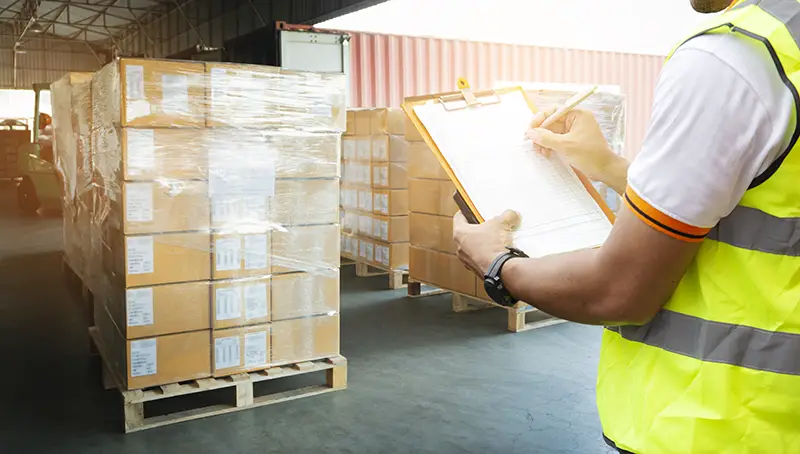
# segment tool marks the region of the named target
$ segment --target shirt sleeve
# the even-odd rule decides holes
[[[642,148],[629,169],[628,186],[624,197],[626,205],[641,219],[652,227],[670,236],[687,241],[701,241],[717,223],[734,209],[761,167],[766,148],[774,147],[775,128],[767,108],[749,82],[733,67],[707,51],[689,48],[679,50],[665,66],[658,82],[650,125]]]

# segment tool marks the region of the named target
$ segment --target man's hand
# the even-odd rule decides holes
[[[531,128],[527,133],[528,137],[541,148],[537,150],[549,156],[551,150],[560,153],[570,165],[586,175],[589,179],[602,182],[613,188],[619,195],[623,193],[627,184],[627,170],[629,163],[624,159],[615,154],[608,144],[593,114],[588,111],[577,109],[570,111],[561,119],[547,129],[539,128],[545,119],[554,113],[556,109],[538,113],[531,124]]]
[[[520,218],[516,212],[508,210],[498,217],[489,220],[481,224],[469,224],[464,216],[460,212],[455,215],[453,223],[453,234],[457,249],[458,258],[470,269],[480,277],[484,276],[494,259],[503,253],[507,251],[507,247],[512,245],[512,232],[519,226]]]

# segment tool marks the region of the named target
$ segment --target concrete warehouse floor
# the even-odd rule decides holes
[[[59,218],[23,219],[17,214],[11,186],[0,187],[0,345],[2,397],[0,408],[0,453],[320,453],[606,453],[595,408],[594,388],[600,329],[570,323],[514,335],[506,331],[506,314],[500,309],[454,315],[447,295],[414,300],[404,299],[404,292],[384,291],[385,278],[356,279],[352,266],[342,270],[342,354],[349,359],[349,390],[332,393],[127,435],[121,434],[122,418],[119,392],[101,390],[98,363],[87,356],[87,338],[82,315],[65,287],[61,275],[61,222]]]

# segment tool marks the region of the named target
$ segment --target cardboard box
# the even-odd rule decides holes
[[[341,156],[343,161],[353,161],[357,160],[357,142],[353,136],[346,135],[342,139],[342,152]],[[352,114],[351,110],[348,114]]]
[[[267,147],[273,150],[277,150],[276,174],[277,178],[339,178],[340,158],[342,151],[342,137],[338,134],[326,133],[286,132],[264,131],[266,138]]]
[[[410,248],[409,278],[432,285],[437,287],[470,296],[474,296],[476,291],[476,276],[464,266],[456,256],[421,248],[415,245]]]
[[[437,252],[437,261],[439,265],[436,271],[437,284],[441,284],[441,287],[470,296],[474,296],[476,292],[475,281],[476,283],[475,275],[471,270],[467,269],[461,261],[456,256]]]
[[[407,115],[405,118],[405,128],[404,135],[406,140],[410,142],[419,142],[424,141],[422,136]]]
[[[211,215],[211,228],[217,230],[237,231],[248,230],[268,230],[273,222],[270,218],[271,214],[271,197],[254,195],[249,196],[239,195],[229,195],[223,196],[215,195],[209,200]]]
[[[355,135],[355,122],[356,120],[355,115],[355,111],[351,110],[347,110],[346,115],[346,129],[344,133],[345,136],[350,136]]]
[[[371,136],[371,111],[368,109],[358,109],[354,111],[354,122],[353,135],[360,136]]]
[[[205,74],[208,90],[206,97],[208,109],[207,127],[222,127],[226,126],[241,127],[250,127],[265,126],[270,124],[269,118],[270,114],[278,114],[277,105],[270,101],[266,91],[269,84],[278,81],[280,77],[280,68],[267,66],[224,63],[207,63],[205,69]],[[246,110],[241,107],[247,105]]]
[[[387,109],[383,108],[377,108],[373,109],[370,109],[370,135],[386,134],[387,113]]]
[[[409,178],[420,178],[431,179],[448,180],[450,179],[433,152],[425,142],[412,142],[409,147],[409,167],[408,174]]]
[[[342,166],[342,181],[345,185],[372,186],[372,176],[370,162],[354,161],[345,161]]]
[[[347,233],[354,233],[389,243],[409,242],[409,220],[408,216],[387,216],[364,213],[354,213],[356,223],[355,230]]]
[[[409,243],[386,243],[371,239],[361,238],[360,245],[365,247],[365,253],[363,259],[368,263],[372,265],[391,270],[407,269],[409,265]]]
[[[368,263],[374,263],[375,259],[375,246],[372,240],[365,238],[359,238],[358,247],[358,255],[357,260]]]
[[[409,207],[408,190],[404,189],[379,189],[373,191],[373,202],[372,211],[376,214],[390,216],[396,216],[407,215],[409,212]]]
[[[102,132],[119,135],[118,143],[121,147],[122,159],[122,178],[129,181],[164,179],[189,180],[204,180],[208,178],[207,130],[181,129],[144,129],[123,128],[119,129],[108,129]]]
[[[273,322],[272,327],[272,364],[277,365],[294,363],[331,357],[339,355],[340,336],[338,315],[314,317]]]
[[[340,204],[344,209],[353,210],[358,210],[360,206],[359,203],[359,193],[360,189],[355,187],[349,187],[343,184],[340,190]],[[370,190],[368,199],[370,207],[371,208],[367,211],[371,211],[372,200],[372,195]]]
[[[359,213],[355,211],[348,211],[342,210],[340,213],[340,223],[342,232],[350,234],[358,233],[359,227]]]
[[[409,216],[393,216],[371,215],[372,223],[372,231],[370,236],[387,243],[399,243],[410,241],[409,221]]]
[[[335,131],[344,131],[346,127],[346,114],[344,108],[344,97],[345,79],[340,75],[298,71],[289,71],[274,67],[225,63],[207,63],[209,119],[208,125],[213,127],[230,126],[238,128],[257,128],[282,125],[308,126]]]
[[[234,327],[267,323],[271,321],[270,310],[271,280],[269,276],[225,281],[216,281],[212,282],[211,296],[212,328],[216,330]]]
[[[270,274],[271,260],[271,232],[245,234],[231,233],[213,233],[212,240],[211,266],[212,270],[211,276],[213,280],[230,279],[257,276],[262,276]]]
[[[276,181],[275,195],[273,199],[271,220],[283,226],[315,224],[336,224],[339,220],[339,209],[338,202],[340,185],[338,180],[316,180],[280,180]]]
[[[210,329],[209,300],[210,282],[203,281],[127,289],[110,287],[107,299],[103,300],[100,295],[95,295],[95,305],[104,304],[121,334],[128,339],[144,338],[169,334]]]
[[[372,184],[373,188],[388,189],[408,189],[408,184],[407,163],[378,163],[372,162]]]
[[[273,232],[272,259],[272,273],[284,273],[302,271],[317,273],[339,267],[340,259],[340,229],[338,224],[331,225],[309,226],[297,226],[288,228],[286,232],[277,230]]]
[[[414,212],[447,216],[453,216],[458,212],[458,208],[453,199],[455,191],[455,187],[449,180],[445,181],[421,179],[409,179],[410,207],[410,211]]]
[[[106,310],[100,305],[95,305],[95,323],[102,341],[106,364],[117,377],[125,389],[131,390],[211,377],[211,330],[206,330],[161,336],[135,340],[127,340],[116,328]]]
[[[124,58],[119,61],[119,87],[122,93],[121,114],[121,125],[142,128],[201,127],[205,125],[206,88],[205,65],[197,62],[130,59]],[[107,91],[104,96],[111,96],[112,91]]]
[[[272,282],[272,320],[274,321],[334,313],[338,313],[340,308],[339,271],[335,270],[325,274],[317,274],[299,273],[275,276]]]
[[[371,188],[361,188],[357,190],[357,209],[364,212],[373,212],[374,195]]]
[[[340,251],[341,256],[353,260],[358,259],[360,242],[358,237],[353,235],[342,233],[340,242],[341,252]]]
[[[406,114],[402,109],[396,108],[387,109],[385,132],[394,135],[403,136],[405,133],[405,126]]]
[[[155,182],[120,183],[122,208],[120,216],[123,220],[123,231],[127,234],[134,234],[178,232],[197,230],[208,230],[210,225],[210,208],[208,198],[208,183],[201,181],[189,181],[163,180]]]
[[[413,212],[409,215],[410,233],[410,240],[412,245],[419,247],[444,252],[450,254],[457,254],[456,246],[453,240],[453,218],[448,216],[431,215]]]
[[[372,150],[371,158],[373,163],[378,162],[407,162],[409,159],[409,143],[402,136],[383,134],[384,135],[373,136],[371,148]]]
[[[211,362],[213,366],[213,374],[216,378],[235,374],[261,370],[269,367],[270,360],[271,328],[268,324],[212,331],[214,346]]]
[[[208,232],[185,233],[174,233],[127,236],[118,231],[109,231],[102,244],[96,247],[100,250],[105,273],[114,277],[113,285],[119,285],[125,288],[139,287],[182,282],[205,281],[210,280],[210,236]]]

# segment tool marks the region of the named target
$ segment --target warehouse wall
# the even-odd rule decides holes
[[[32,40],[24,45],[26,53],[17,54],[16,85],[15,80],[13,45],[15,41],[13,37],[0,36],[0,88],[13,88],[30,89],[34,83],[48,83],[57,80],[67,72],[95,71],[101,67],[100,63],[84,44],[55,42],[40,40]]]
[[[400,106],[404,97],[454,90],[457,78],[466,77],[474,88],[491,88],[500,81],[620,85],[623,94],[627,95],[627,136],[625,154],[631,156],[638,152],[644,137],[650,116],[655,85],[664,61],[663,57],[629,54],[552,48],[375,34],[353,32],[351,43],[351,104],[356,107]]]
[[[209,47],[223,47],[227,41],[263,29],[274,30],[275,21],[285,21],[296,24],[313,23],[380,3],[387,0],[183,0],[180,7],[157,19],[144,25],[143,30],[137,27],[132,28],[119,42],[125,53],[144,54],[149,57],[185,56],[185,52],[199,44]]]

